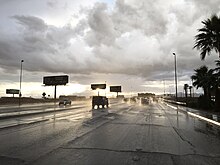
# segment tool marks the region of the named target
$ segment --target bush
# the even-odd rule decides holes
[[[212,109],[213,109],[214,105],[214,102],[208,99],[203,95],[201,95],[198,99],[198,108],[207,110]]]

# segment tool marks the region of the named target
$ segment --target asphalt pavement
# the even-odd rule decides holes
[[[52,164],[56,165],[65,164],[89,164],[93,165],[106,164],[161,164],[174,165],[178,164],[199,165],[216,165],[220,164],[220,128],[217,121],[213,122],[198,117],[200,113],[196,112],[194,117],[191,110],[180,108],[160,102],[147,105],[125,103],[116,101],[107,109],[101,109],[91,110],[91,106],[88,102],[66,107],[55,107],[60,111],[53,111],[45,113],[32,114],[20,116],[15,116],[11,118],[0,119],[0,124],[9,120],[17,122],[17,125],[0,129],[0,138],[1,142],[0,153],[0,160],[1,164],[29,164],[44,165]],[[38,109],[44,111],[54,105],[50,105],[45,109],[41,106],[33,108],[35,112]],[[40,121],[22,124],[22,121],[33,121]],[[27,112],[32,110],[27,108]]]

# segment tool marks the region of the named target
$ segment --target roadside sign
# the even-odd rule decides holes
[[[106,89],[106,84],[91,84],[91,88],[92,90],[101,89]]]
[[[6,89],[6,94],[19,94],[19,90],[17,89]]]
[[[54,89],[54,99],[56,99],[56,89],[57,85],[65,85],[67,84],[69,80],[69,76],[67,75],[61,75],[59,76],[49,76],[43,77],[43,84],[46,86],[52,86],[56,87]]]
[[[121,92],[121,86],[110,86],[110,92]]]
[[[43,84],[47,86],[63,85],[66,85],[68,82],[69,76],[67,75],[62,75],[58,76],[49,76],[43,77]]]

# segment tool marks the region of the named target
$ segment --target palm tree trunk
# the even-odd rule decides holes
[[[210,109],[211,107],[211,96],[210,89],[208,88],[204,88],[204,100],[205,98],[204,103],[206,104],[206,108]]]
[[[207,89],[208,88],[203,88],[204,92],[204,96],[207,100],[208,96],[207,98],[208,95],[207,92],[208,94]]]
[[[220,42],[218,37],[217,41],[218,39],[218,47],[219,59],[220,57]]]
[[[220,111],[220,90],[217,85],[215,92],[215,109],[216,111]]]
[[[185,90],[185,98],[187,98],[187,90]]]
[[[185,89],[185,99],[186,107],[188,104],[187,93],[187,89]]]
[[[211,99],[211,90],[212,89],[208,88],[208,96],[209,102]]]

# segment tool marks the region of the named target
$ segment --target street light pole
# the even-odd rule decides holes
[[[175,69],[175,82],[176,96],[176,102],[178,100],[177,97],[177,76],[176,63],[176,55],[177,54],[173,53],[174,57],[174,61]]]
[[[20,71],[20,85],[19,98],[19,107],[21,104],[21,94],[22,96],[21,92],[21,88],[22,76],[22,64],[24,61],[25,60],[21,60]]]

